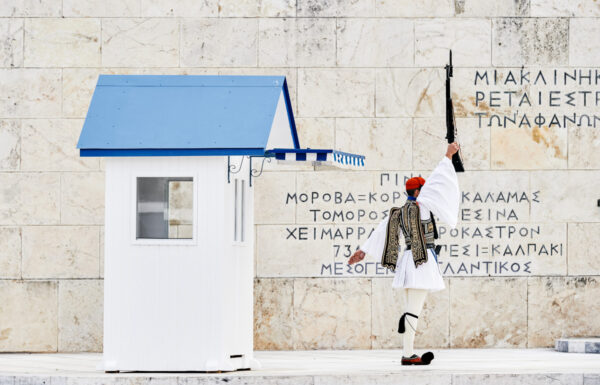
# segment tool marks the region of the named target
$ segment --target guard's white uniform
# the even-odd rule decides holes
[[[457,222],[460,198],[460,194],[456,172],[449,158],[444,157],[426,181],[417,198],[420,210],[421,220],[429,219],[431,213],[454,229]],[[411,250],[406,250],[398,259],[393,285],[394,288],[407,288],[424,289],[432,291],[443,290],[445,287],[440,269],[437,263],[432,250],[428,248],[428,261],[417,268],[415,267]],[[380,260],[384,249],[388,217],[380,223],[376,229],[360,248],[364,252]]]

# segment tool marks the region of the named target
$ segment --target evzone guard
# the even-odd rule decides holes
[[[393,287],[404,289],[406,309],[399,321],[398,332],[403,334],[403,350],[402,365],[428,365],[434,358],[433,352],[427,352],[420,357],[413,350],[418,318],[422,310],[427,293],[445,289],[437,259],[440,249],[434,245],[434,240],[438,238],[434,215],[454,229],[457,223],[460,195],[456,172],[465,172],[459,146],[456,142],[456,130],[451,91],[451,77],[453,77],[452,52],[449,51],[449,64],[445,66],[446,74],[446,138],[449,144],[445,156],[426,181],[420,177],[408,179],[406,183],[407,200],[404,206],[390,209],[388,217],[382,221],[368,239],[350,258],[348,263],[352,264],[360,261],[368,254],[381,259],[381,264],[395,272]],[[405,250],[400,259],[400,231],[405,239]]]
[[[460,194],[457,177],[452,158],[459,150],[458,144],[454,142],[448,145],[447,152],[427,180],[420,177],[408,179],[406,183],[407,201],[402,207],[394,207],[390,209],[389,214],[378,226],[366,241],[350,258],[348,263],[352,264],[363,260],[366,254],[381,259],[381,264],[395,272],[392,288],[404,289],[406,308],[399,321],[398,332],[403,334],[403,350],[402,365],[428,365],[434,358],[433,352],[427,352],[421,356],[414,353],[413,348],[418,319],[423,307],[427,293],[446,289],[437,260],[438,254],[434,241],[438,235],[433,214],[454,229],[457,223]],[[400,231],[404,238],[404,251],[400,256]]]

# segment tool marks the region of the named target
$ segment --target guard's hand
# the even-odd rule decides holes
[[[450,158],[451,159],[454,154],[457,153],[460,147],[458,143],[456,142],[452,142],[454,143],[449,144],[447,148],[446,157]]]
[[[361,261],[365,258],[365,254],[362,250],[358,250],[349,258],[348,263],[350,265]]]

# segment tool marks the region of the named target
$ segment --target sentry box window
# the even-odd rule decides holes
[[[193,179],[189,177],[137,177],[137,224],[136,239],[193,239]]]

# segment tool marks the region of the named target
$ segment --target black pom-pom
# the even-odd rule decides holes
[[[421,357],[421,361],[425,364],[427,365],[428,364],[434,359],[434,354],[431,352],[425,352]]]

